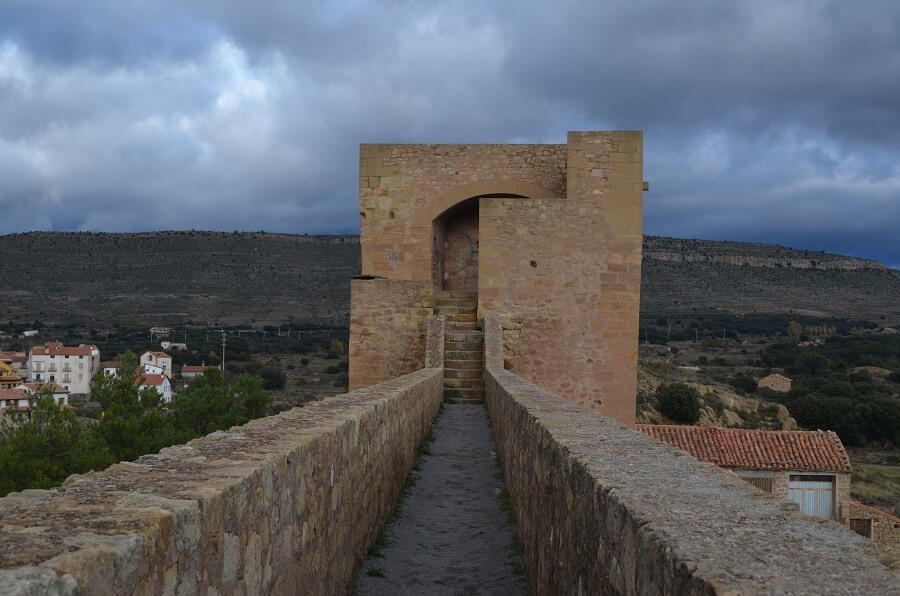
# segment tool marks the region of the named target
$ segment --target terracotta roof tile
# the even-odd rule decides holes
[[[92,354],[92,350],[97,348],[93,345],[86,345],[75,347],[67,347],[59,342],[47,342],[42,346],[37,346],[31,349],[31,354],[36,356],[43,355],[49,355],[88,356]]]
[[[770,431],[670,425],[636,425],[637,430],[685,451],[700,460],[728,468],[781,471],[786,470],[851,472],[850,460],[838,436],[830,431]]]
[[[54,393],[69,393],[69,390],[59,384],[53,383],[30,382],[20,385],[32,392],[40,392],[43,388],[48,387],[52,388]]]
[[[855,506],[872,513],[885,518],[895,523],[900,523],[900,519],[886,512],[870,506],[864,504],[858,501],[852,500],[851,499],[850,503]]]
[[[29,397],[24,390],[20,389],[0,389],[0,400],[13,400],[26,399]]]
[[[181,369],[182,373],[187,372],[191,373],[192,372],[203,373],[206,369],[213,368],[217,367],[209,365],[204,366],[200,365],[185,365]]]
[[[163,385],[164,381],[167,377],[163,374],[151,374],[139,373],[138,377],[135,380],[135,384],[141,386],[153,385],[154,386],[159,386]],[[143,382],[140,380],[143,379]]]

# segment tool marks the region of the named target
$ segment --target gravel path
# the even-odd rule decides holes
[[[358,576],[357,595],[410,594],[524,594],[527,590],[525,575],[514,570],[522,568],[521,556],[513,549],[514,527],[505,523],[507,517],[498,495],[504,487],[494,453],[495,444],[489,428],[486,410],[482,405],[448,404],[433,426],[434,437],[429,454],[420,458],[420,471],[414,473],[416,480],[386,531],[387,545],[378,556],[366,560]]]

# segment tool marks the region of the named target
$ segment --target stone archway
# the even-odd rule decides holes
[[[544,197],[553,196],[551,192],[538,186],[519,180],[484,180],[454,188],[432,202],[428,211],[419,214],[430,218],[432,234],[432,274],[435,291],[444,291],[474,293],[478,291],[479,216],[479,199],[486,197],[524,198],[538,196]]]
[[[453,206],[435,219],[432,226],[433,234],[433,276],[435,289],[439,291],[463,292],[472,293],[477,292],[478,286],[479,211],[479,198],[473,198]]]

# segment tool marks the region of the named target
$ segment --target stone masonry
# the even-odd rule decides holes
[[[872,543],[830,521],[813,520],[800,514],[795,503],[759,490],[718,467],[550,393],[501,367],[501,325],[490,317],[485,321],[487,405],[505,478],[512,500],[533,594],[893,594],[900,592],[899,562],[876,550]]]
[[[441,403],[441,368],[429,368],[364,390],[330,398],[173,447],[102,471],[69,478],[61,488],[13,493],[0,501],[0,594],[207,594],[332,594],[349,592],[366,550],[387,519]]]
[[[631,425],[635,414],[638,319],[642,233],[642,133],[638,131],[571,132],[565,145],[362,145],[360,149],[360,217],[363,279],[354,280],[351,299],[350,384],[353,389],[411,371],[422,364],[411,356],[422,351],[426,318],[433,313],[435,292],[468,287],[477,271],[478,320],[487,315],[498,315],[505,330],[504,358],[509,369],[547,389]],[[379,323],[371,326],[370,308],[380,309]],[[376,364],[387,353],[391,364]]]

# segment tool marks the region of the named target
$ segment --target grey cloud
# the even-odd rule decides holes
[[[33,229],[139,230],[176,228],[257,229],[292,232],[349,232],[357,229],[355,180],[359,142],[564,142],[566,130],[624,128],[645,129],[646,232],[673,235],[771,241],[813,249],[837,247],[850,253],[900,264],[900,241],[895,231],[900,218],[900,4],[870,0],[849,4],[840,1],[731,3],[712,0],[683,3],[643,0],[478,3],[405,1],[365,2],[222,1],[117,3],[8,0],[0,8],[0,205],[10,215],[0,223],[0,233]]]

